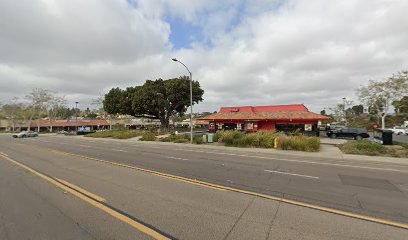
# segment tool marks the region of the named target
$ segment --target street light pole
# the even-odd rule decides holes
[[[76,125],[75,123],[76,129],[76,134],[78,131],[78,122],[77,124],[78,120],[77,122],[78,116],[78,111],[77,113],[78,109],[77,106],[79,102],[75,102],[76,106],[75,110],[76,116],[76,121],[75,119]]]
[[[193,108],[192,91],[192,73],[184,63],[180,61],[175,58],[172,59],[172,60],[181,64],[186,68],[189,73],[190,83],[190,117],[190,142],[192,145],[193,141],[193,123],[192,119],[193,115]]]

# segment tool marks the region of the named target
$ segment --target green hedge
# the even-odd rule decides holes
[[[309,152],[316,152],[320,150],[320,139],[317,137],[295,136],[283,136],[283,135],[278,137],[277,144],[277,148],[284,150],[304,151]]]
[[[134,131],[122,130],[121,131],[117,130],[114,130],[110,131],[101,131],[85,135],[85,137],[102,138],[106,138],[123,139],[127,139],[135,137],[142,135],[142,133],[138,131]]]
[[[277,148],[284,150],[291,150],[302,151],[315,152],[320,150],[320,139],[317,137],[308,137],[301,135],[287,136],[281,133],[277,133],[268,131],[261,131],[254,133],[250,133],[246,134],[241,132],[233,131],[218,131],[214,137],[214,141],[218,142],[223,143],[227,146],[244,147],[269,148],[275,148],[275,139],[277,139]]]
[[[143,134],[140,140],[143,141],[155,141],[156,139],[156,134],[152,132],[147,132],[143,133]]]

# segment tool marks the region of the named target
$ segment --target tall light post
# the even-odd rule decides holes
[[[346,107],[346,98],[344,97],[342,98],[343,102],[343,112],[344,116],[345,124],[347,127],[347,122]]]
[[[190,70],[188,68],[184,63],[180,61],[175,58],[172,59],[172,60],[181,64],[186,68],[189,73],[190,81],[190,114],[190,142],[192,145],[193,141],[193,123],[192,119],[193,115],[193,108],[192,91],[192,74]]]
[[[77,124],[78,120],[77,122],[78,118],[78,110],[77,106],[79,102],[75,102],[76,106],[75,111],[76,116],[75,117],[76,121],[75,119],[76,125],[75,123],[76,128],[76,132],[78,132],[78,122]]]

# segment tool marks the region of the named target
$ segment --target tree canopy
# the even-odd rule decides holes
[[[185,76],[166,80],[161,79],[153,80],[148,80],[141,86],[129,87],[125,89],[113,88],[106,94],[103,102],[104,110],[110,114],[118,114],[139,115],[146,114],[155,116],[159,118],[163,126],[168,127],[170,117],[175,114],[184,115],[190,105],[190,82],[189,77]],[[193,104],[203,101],[202,95],[203,97],[204,90],[202,90],[198,81],[193,81]]]
[[[367,84],[369,85],[359,88],[357,93],[361,102],[365,104],[372,112],[376,112],[378,118],[382,119],[382,128],[385,128],[385,118],[389,111],[391,105],[394,101],[399,100],[408,93],[408,71],[403,71],[396,74],[394,74],[386,79],[381,81],[376,81],[372,80]]]

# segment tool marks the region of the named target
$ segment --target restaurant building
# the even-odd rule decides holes
[[[219,112],[199,119],[209,121],[209,130],[213,132],[220,130],[235,130],[248,132],[265,131],[274,131],[291,132],[299,129],[307,135],[318,135],[318,123],[322,121],[327,121],[331,118],[316,113],[310,112],[306,106],[302,104],[294,104],[290,105],[258,106],[223,107],[222,106]]]

